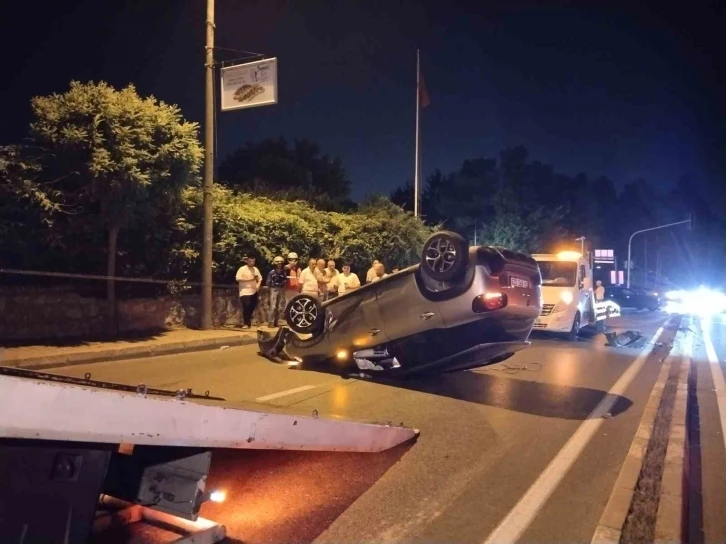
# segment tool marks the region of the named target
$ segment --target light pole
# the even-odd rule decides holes
[[[580,237],[575,239],[575,241],[580,241],[581,243],[581,253],[584,257],[585,254],[584,245],[586,238],[587,237],[582,236]]]
[[[630,275],[632,266],[631,257],[631,246],[633,238],[635,235],[646,232],[665,228],[683,224],[688,223],[690,226],[691,222],[691,217],[687,220],[681,221],[650,228],[639,230],[635,232],[630,236],[628,246],[627,274],[627,288],[630,288]]]
[[[214,126],[214,102],[213,89],[214,67],[214,0],[207,0],[206,31],[206,56],[205,69],[206,77],[205,96],[204,161],[203,184],[203,236],[202,259],[201,328],[205,330],[212,328],[212,280],[213,258],[213,222]]]

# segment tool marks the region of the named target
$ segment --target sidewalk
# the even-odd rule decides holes
[[[225,346],[236,346],[256,344],[256,327],[249,331],[226,329],[207,330],[177,329],[151,334],[147,337],[109,341],[87,342],[79,341],[69,345],[62,346],[46,344],[7,348],[0,347],[0,365],[33,370],[98,362],[155,356],[169,354],[215,349]]]

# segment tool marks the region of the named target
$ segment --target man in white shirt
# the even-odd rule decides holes
[[[328,288],[328,279],[326,275],[326,261],[323,259],[318,259],[317,262],[316,272],[315,273],[318,280],[318,289],[320,300],[323,301],[327,300]]]
[[[319,285],[318,287],[319,272],[317,269],[317,260],[313,258],[309,259],[308,267],[300,272],[299,280],[301,287],[301,293],[309,295],[318,298],[319,294]]]
[[[595,294],[595,298],[596,302],[601,302],[605,300],[605,289],[602,284],[602,280],[597,280],[596,285]]]
[[[387,277],[388,274],[385,273],[385,266],[379,262],[373,266],[374,273],[373,278],[369,281],[373,282],[378,281],[383,278]]]
[[[361,286],[358,276],[354,273],[352,273],[350,265],[347,263],[342,266],[342,272],[334,276],[331,280],[329,286],[332,291],[337,292],[338,295],[342,295]]]
[[[236,279],[239,287],[239,295],[242,308],[242,328],[251,328],[252,317],[258,302],[258,292],[263,278],[255,265],[255,258],[251,256],[245,257],[246,264],[239,268],[236,275]]]
[[[370,283],[373,279],[375,276],[375,266],[381,263],[377,260],[373,260],[371,268],[368,271],[366,275],[366,283]]]

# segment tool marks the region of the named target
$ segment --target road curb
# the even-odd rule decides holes
[[[670,435],[666,453],[665,464],[661,482],[659,503],[656,520],[655,535],[655,543],[664,543],[685,542],[687,535],[687,502],[684,498],[688,496],[687,463],[688,448],[687,417],[688,385],[692,366],[691,357],[683,357],[683,363],[679,373],[676,395],[671,424]]]
[[[610,497],[596,528],[590,544],[617,544],[621,541],[622,532],[630,507],[641,470],[667,379],[674,356],[669,354],[664,361],[655,384],[652,390],[636,433],[612,491]]]
[[[0,365],[27,370],[39,370],[72,366],[137,358],[144,358],[165,355],[209,350],[216,349],[222,346],[242,346],[256,343],[256,337],[241,337],[211,338],[147,346],[132,346],[121,348],[98,351],[90,351],[47,357],[34,357],[4,361],[0,361]]]

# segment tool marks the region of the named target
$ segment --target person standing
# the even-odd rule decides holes
[[[338,295],[342,295],[348,292],[358,288],[361,286],[359,278],[356,274],[351,272],[351,268],[349,263],[345,263],[342,268],[342,272],[333,277],[329,285],[332,291],[336,292]]]
[[[334,278],[340,273],[335,267],[335,261],[331,259],[327,261],[327,265],[324,271],[325,273],[325,280],[326,284],[327,298],[332,298],[337,295],[336,291],[331,287],[331,283]]]
[[[339,274],[339,271],[335,268],[336,264],[334,260],[330,259],[327,263],[327,266],[325,270],[326,276],[326,280],[327,278],[328,282],[334,277]]]
[[[326,261],[323,259],[318,259],[316,266],[316,275],[318,283],[319,299],[320,297],[321,302],[327,300],[328,290],[328,282],[326,274]]]
[[[285,299],[285,289],[287,282],[287,272],[284,267],[284,259],[280,256],[276,256],[273,261],[273,267],[268,274],[266,282],[270,292],[270,310],[268,326],[272,328],[278,326],[278,316],[284,311]]]
[[[376,259],[377,260],[373,260],[371,267],[368,271],[366,275],[366,283],[370,283],[374,278],[376,275],[376,265],[380,264],[380,262]]]
[[[239,287],[239,295],[242,308],[242,328],[251,328],[252,317],[257,306],[259,289],[263,278],[255,265],[255,257],[249,255],[245,258],[246,264],[239,268],[236,275],[236,279]]]
[[[596,302],[603,302],[605,299],[605,289],[603,285],[601,280],[597,280],[596,285],[595,294],[594,292]]]
[[[378,281],[388,276],[389,275],[385,273],[385,268],[383,264],[379,262],[374,266],[374,273],[373,278],[369,281],[373,282]]]
[[[317,267],[317,261],[315,258],[311,258],[308,263],[308,267],[301,271],[299,278],[301,289],[301,293],[311,296],[315,298],[319,298],[318,276]]]
[[[596,280],[596,287],[594,291],[594,300],[596,305],[605,301],[605,289],[603,285],[601,280]],[[596,329],[600,331],[600,332],[604,332],[607,327],[608,323],[609,312],[609,308],[606,308],[606,314],[605,319],[596,321]],[[596,314],[598,309],[594,308]]]
[[[300,292],[300,275],[302,271],[298,263],[298,255],[294,252],[290,252],[288,255],[288,264],[285,265],[285,269],[287,273],[287,279],[284,293],[285,297],[284,306],[293,297]]]

